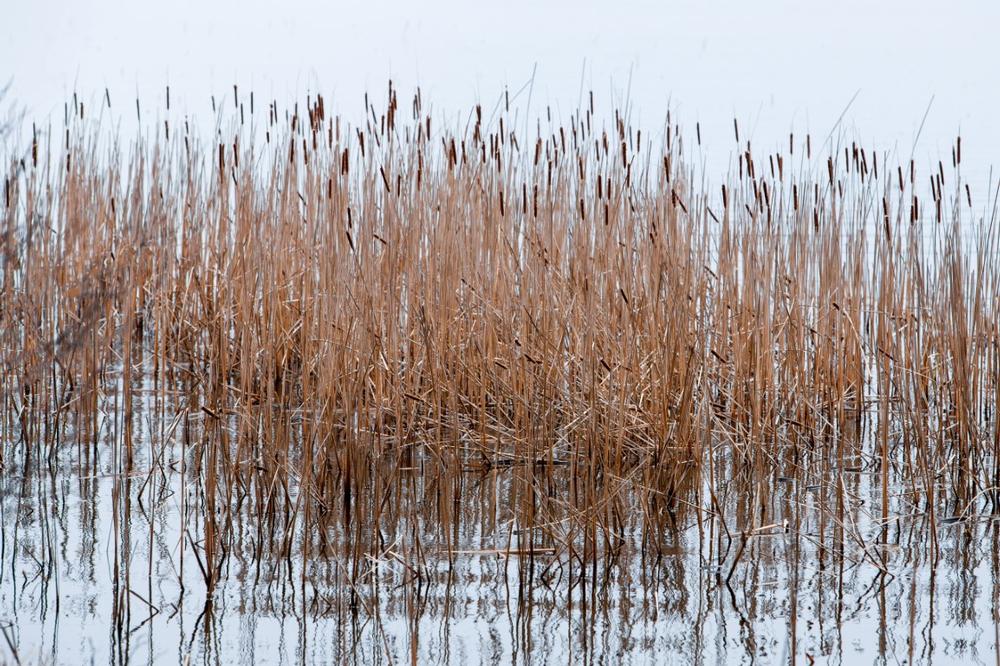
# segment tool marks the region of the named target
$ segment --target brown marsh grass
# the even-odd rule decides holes
[[[716,577],[729,586],[758,551],[756,538],[777,532],[815,541],[820,562],[856,557],[886,571],[892,531],[905,516],[927,526],[929,560],[940,557],[937,525],[1000,512],[1000,463],[995,196],[983,204],[962,180],[960,138],[948,164],[924,165],[845,140],[794,135],[775,153],[750,145],[734,121],[732,173],[720,184],[692,167],[697,143],[668,117],[660,133],[642,132],[620,111],[598,116],[592,101],[565,120],[547,110],[530,121],[506,99],[453,122],[437,122],[419,92],[402,102],[391,84],[383,107],[365,100],[365,123],[353,126],[328,112],[322,96],[286,108],[235,89],[219,106],[216,133],[205,139],[165,108],[152,130],[124,141],[92,118],[108,111],[68,102],[63,129],[39,128],[5,148],[0,285],[0,457],[3,474],[42,474],[84,485],[108,468],[112,475],[114,614],[119,631],[151,596],[130,574],[135,566],[133,522],[144,516],[151,577],[156,534],[168,529],[181,592],[195,584],[211,596],[235,557],[250,562],[256,580],[308,575],[290,563],[337,561],[336,584],[353,600],[380,565],[400,566],[409,585],[431,577],[438,562],[484,553],[536,563],[540,580],[562,569],[591,580],[637,551],[645,562],[669,561],[679,528],[696,525]],[[845,475],[870,474],[878,502],[867,508],[876,531],[859,529]],[[809,534],[801,511],[771,501],[779,485],[792,481],[817,495]],[[489,547],[470,549],[458,536],[473,496]]]

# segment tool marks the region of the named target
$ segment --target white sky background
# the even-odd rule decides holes
[[[477,100],[492,105],[505,85],[516,91],[537,68],[531,108],[537,112],[550,102],[565,118],[576,106],[582,77],[605,113],[629,91],[634,120],[650,131],[660,130],[668,103],[692,135],[695,121],[701,121],[705,150],[724,165],[732,149],[732,119],[735,114],[758,149],[772,149],[786,141],[790,129],[824,138],[857,91],[842,126],[869,145],[892,149],[907,157],[929,101],[934,97],[916,156],[918,160],[950,159],[950,144],[961,129],[964,168],[985,176],[1000,150],[1000,1],[859,0],[815,2],[728,0],[713,2],[459,2],[346,2],[237,0],[0,0],[0,81],[13,78],[12,97],[34,120],[61,120],[63,100],[75,90],[96,104],[109,86],[117,113],[129,114],[137,90],[148,107],[162,106],[164,86],[170,83],[172,103],[198,117],[210,117],[209,94],[231,95],[232,83],[286,103],[309,92],[322,92],[334,110],[350,117],[363,111],[361,95],[367,88],[380,103],[390,75],[405,93],[418,83],[435,109],[466,112]]]

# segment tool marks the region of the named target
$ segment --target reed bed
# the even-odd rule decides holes
[[[683,131],[670,117],[654,135],[635,127],[623,111],[597,116],[594,99],[567,119],[517,108],[507,99],[452,121],[435,121],[419,91],[403,102],[391,84],[382,104],[365,99],[365,122],[352,125],[328,112],[322,96],[286,108],[236,89],[216,106],[216,131],[206,138],[170,111],[169,91],[145,133],[124,139],[97,121],[111,112],[110,93],[96,111],[73,97],[61,127],[5,140],[0,273],[0,475],[54,475],[83,485],[107,468],[113,475],[115,614],[134,605],[134,522],[142,515],[152,572],[155,534],[169,527],[181,577],[193,565],[210,594],[238,555],[264,580],[291,562],[339,561],[340,584],[354,591],[381,563],[394,562],[412,582],[467,553],[457,536],[470,497],[486,509],[475,513],[496,554],[596,572],[631,547],[662,563],[680,526],[696,524],[727,583],[753,551],[757,534],[804,532],[798,510],[776,509],[770,498],[785,480],[817,490],[818,557],[844,557],[844,545],[881,567],[892,528],[904,514],[930,525],[930,558],[938,557],[935,524],[1000,512],[1000,461],[995,196],[977,200],[961,175],[961,139],[956,140],[949,165],[925,165],[843,139],[793,136],[776,152],[759,152],[734,126],[732,171],[722,181],[695,169],[702,134]],[[863,472],[879,487],[873,534],[862,534],[846,509],[854,501],[842,475]]]

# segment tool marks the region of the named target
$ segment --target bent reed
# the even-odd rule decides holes
[[[105,462],[115,472],[115,531],[153,504],[176,501],[180,558],[192,558],[210,590],[235,550],[271,563],[348,554],[353,579],[388,558],[420,578],[430,557],[461,557],[457,528],[467,496],[489,497],[482,532],[497,535],[498,553],[589,564],[612,560],[633,534],[646,554],[665,553],[678,524],[697,520],[731,577],[749,535],[776,522],[767,499],[777,478],[820,488],[818,537],[829,549],[862,538],[844,517],[844,470],[871,472],[880,486],[881,506],[871,508],[884,540],[895,515],[908,513],[934,523],[1000,510],[998,270],[994,207],[976,207],[961,174],[961,140],[956,140],[950,164],[922,165],[852,143],[792,136],[779,152],[761,153],[733,125],[733,173],[715,185],[693,167],[698,149],[670,118],[655,139],[619,111],[603,120],[590,102],[564,122],[547,112],[529,120],[505,99],[452,124],[433,122],[419,91],[402,106],[391,84],[384,109],[365,99],[366,122],[354,127],[327,113],[322,96],[286,109],[234,90],[219,107],[217,133],[209,140],[172,118],[167,90],[165,120],[131,141],[108,135],[74,97],[63,127],[5,147],[0,273],[1,474],[36,474],[70,460],[69,478],[87,479]],[[128,558],[115,540],[115,563],[127,580]]]

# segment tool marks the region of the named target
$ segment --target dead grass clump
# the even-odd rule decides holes
[[[695,506],[698,521],[726,521],[723,487],[733,479],[761,507],[775,472],[813,479],[861,457],[881,475],[883,520],[889,519],[889,485],[906,484],[911,504],[933,514],[946,502],[954,513],[997,509],[1000,466],[996,253],[992,215],[977,213],[960,174],[960,142],[950,172],[935,164],[926,198],[915,167],[855,144],[815,146],[809,137],[789,137],[787,150],[764,154],[739,138],[735,174],[720,190],[704,188],[687,161],[681,129],[670,121],[656,143],[617,112],[605,123],[588,106],[564,121],[524,125],[504,103],[492,114],[476,106],[464,128],[433,123],[419,92],[403,107],[391,85],[384,109],[366,102],[366,121],[355,127],[329,114],[321,96],[287,109],[234,93],[235,112],[209,142],[169,116],[154,135],[123,144],[94,125],[74,98],[63,132],[33,133],[28,150],[6,152],[0,302],[4,453],[40,465],[69,449],[83,471],[109,456],[123,474],[134,470],[137,449],[146,449],[140,498],[179,470],[187,489],[181,511],[189,548],[210,588],[235,545],[241,510],[255,516],[255,552],[314,556],[346,547],[360,564],[402,538],[414,563],[436,548],[451,554],[466,486],[509,471],[512,482],[497,486],[488,531],[507,532],[508,550],[552,553],[587,562],[613,553],[632,529],[655,551],[685,506]],[[435,534],[417,534],[417,513],[441,526]]]

